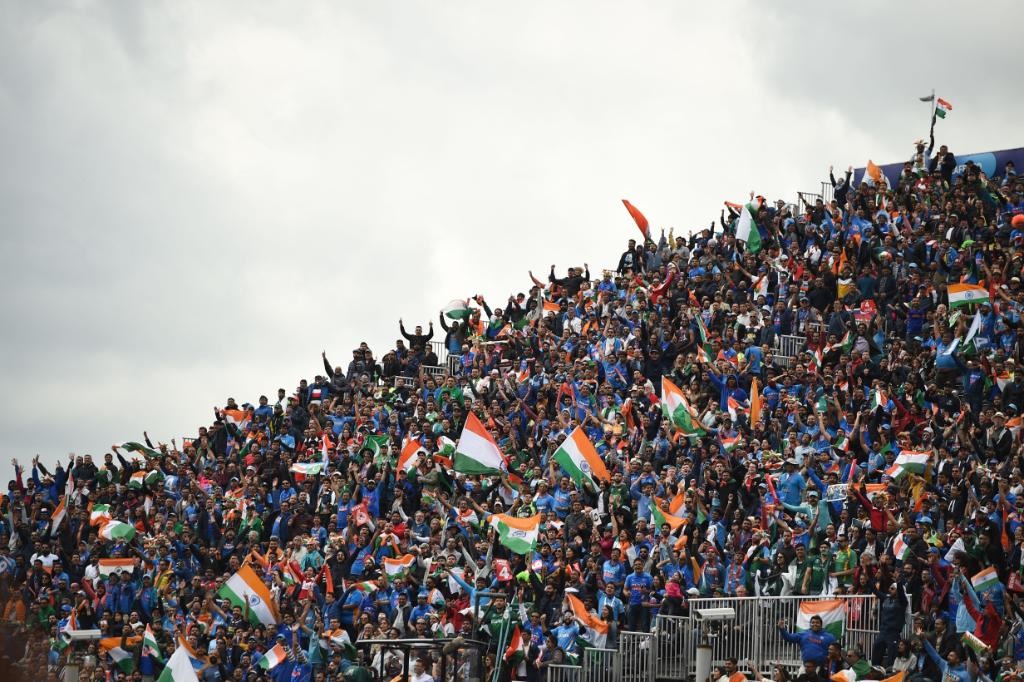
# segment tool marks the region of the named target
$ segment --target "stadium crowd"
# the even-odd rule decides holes
[[[22,461],[0,504],[0,587],[4,667],[54,679],[69,650],[83,647],[82,680],[154,680],[180,650],[203,681],[313,679],[440,679],[436,648],[423,647],[410,666],[385,640],[454,638],[485,643],[478,675],[543,679],[549,665],[573,660],[582,645],[614,648],[620,632],[655,628],[659,615],[683,615],[696,596],[876,594],[880,629],[870,650],[846,647],[813,619],[808,630],[780,621],[778,635],[800,649],[806,682],[851,670],[854,679],[883,679],[895,671],[932,680],[1015,679],[1024,655],[1024,494],[1021,425],[1024,396],[1020,327],[1024,293],[1024,183],[1009,170],[993,179],[921,144],[894,186],[879,178],[851,186],[851,173],[834,180],[833,200],[727,203],[717,224],[687,236],[652,232],[641,213],[627,204],[644,237],[630,241],[612,269],[592,273],[586,264],[546,276],[497,306],[480,296],[447,305],[435,324],[408,330],[382,356],[362,342],[344,363],[323,358],[323,371],[275,394],[226,400],[192,439],[125,443],[96,456],[74,455],[54,466]],[[70,644],[68,630],[100,629],[100,641]],[[736,682],[736,660],[715,675]],[[770,674],[778,682],[796,674],[781,666]]]

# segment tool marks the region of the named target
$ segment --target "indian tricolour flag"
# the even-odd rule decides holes
[[[66,495],[61,497],[60,501],[54,510],[51,517],[51,528],[50,532],[51,536],[56,534],[61,524],[66,517],[67,513],[65,502]]]
[[[745,243],[745,249],[747,253],[756,253],[760,251],[762,247],[760,234],[754,219],[756,213],[760,210],[762,202],[762,198],[758,196],[755,200],[745,205],[740,211],[740,215],[737,224],[736,235],[736,239]]]
[[[926,471],[931,454],[927,452],[903,451],[894,459],[894,465],[902,467],[905,470],[917,474],[922,474]]]
[[[196,672],[190,652],[183,646],[179,645],[168,660],[166,666],[156,682],[198,682]]]
[[[747,409],[736,400],[730,396],[727,399],[727,408],[731,420],[735,422],[740,415],[744,415],[747,413]]]
[[[323,466],[322,462],[297,462],[292,464],[289,471],[304,476],[313,476],[319,474]]]
[[[470,314],[470,309],[467,300],[457,299],[449,302],[443,309],[443,314],[450,319],[457,320],[464,320],[468,318]]]
[[[971,284],[961,283],[948,285],[947,290],[950,308],[954,308],[971,304],[988,303],[989,299],[988,291],[985,287]]]
[[[454,470],[461,473],[472,474],[498,474],[505,467],[503,455],[495,442],[474,413],[469,412],[466,422],[456,448],[454,463]]]
[[[656,497],[654,497],[655,504],[651,505],[651,513],[653,522],[658,528],[667,523],[673,533],[681,527],[686,524],[686,520],[676,516],[664,510],[663,505],[669,506],[662,500]]]
[[[248,603],[250,618],[255,624],[276,625],[278,621],[277,614],[277,606],[269,590],[249,565],[244,565],[218,590],[218,595],[229,600],[232,604],[241,607]]]
[[[843,669],[831,675],[829,679],[833,682],[857,682],[857,673],[852,669]]]
[[[953,109],[951,103],[941,98],[936,98],[935,115],[939,118],[945,118],[948,113]]]
[[[582,427],[578,426],[572,432],[561,444],[554,454],[554,459],[563,469],[569,473],[578,486],[582,486],[585,481],[590,483],[596,490],[596,481],[610,481],[611,477],[604,463],[600,458],[594,446],[586,435]]]
[[[121,647],[121,636],[105,638],[99,640],[99,647],[101,655],[104,654],[109,655],[120,670],[126,673],[131,673],[134,669],[134,661],[132,653],[126,650]],[[138,636],[127,637],[126,644],[129,646],[133,646],[141,640]]]
[[[681,390],[670,380],[663,376],[662,381],[662,399],[661,403],[664,415],[676,428],[688,435],[703,435],[704,431],[696,423],[689,404]]]
[[[871,399],[870,406],[872,410],[881,408],[886,410],[889,400],[885,393],[879,389],[875,389],[872,394]]]
[[[90,512],[90,517],[89,524],[95,526],[102,525],[112,520],[112,514],[109,505],[103,504],[90,504],[89,510]]]
[[[98,563],[98,568],[100,575],[107,576],[116,573],[126,572],[131,573],[135,570],[135,560],[130,558],[125,559],[100,559]]]
[[[895,537],[892,550],[895,558],[902,561],[906,559],[910,554],[911,549],[909,544],[906,542],[902,533],[900,533]]]
[[[282,645],[279,643],[265,653],[258,663],[259,667],[265,670],[271,670],[282,662],[287,658],[287,653]]]
[[[539,532],[540,514],[527,518],[520,518],[502,514],[493,514],[488,517],[488,522],[496,531],[502,544],[514,552],[520,554],[527,554],[535,550]]]
[[[796,626],[797,631],[811,630],[810,622],[812,617],[819,616],[822,620],[822,627],[839,640],[843,637],[846,614],[846,604],[844,600],[835,599],[831,600],[805,601],[801,602],[797,613]]]
[[[142,471],[137,471],[131,475],[127,486],[131,489],[140,489],[144,486],[146,478],[146,473]]]
[[[137,532],[133,525],[123,522],[117,520],[113,520],[101,526],[98,532],[99,537],[107,540],[131,542]]]
[[[389,581],[393,581],[398,580],[407,576],[415,562],[415,556],[408,554],[395,559],[386,556],[382,561],[384,572]]]
[[[527,655],[529,638],[524,638],[520,629],[519,625],[515,625],[504,653],[504,660],[511,665],[519,665],[524,662]]]
[[[153,632],[150,626],[147,623],[142,642],[142,650],[144,654],[148,654],[159,661],[163,663],[163,658],[161,654],[159,645]]]
[[[397,462],[397,470],[407,472],[415,468],[421,456],[428,456],[427,452],[416,439],[410,439],[402,449]]]
[[[971,579],[971,584],[976,592],[981,593],[994,588],[999,584],[999,578],[995,569],[991,566],[975,574]]]
[[[701,338],[701,345],[710,343],[710,334],[700,314],[696,314],[694,318],[697,326],[699,335]],[[707,353],[706,348],[704,353]]]
[[[222,411],[222,414],[227,422],[234,425],[240,429],[244,429],[250,421],[250,414],[247,410],[235,409],[227,409]]]

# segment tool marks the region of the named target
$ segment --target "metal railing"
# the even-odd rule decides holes
[[[619,653],[617,649],[585,648],[580,651],[581,671],[581,682],[617,682],[622,678],[618,675]]]
[[[805,350],[807,341],[806,336],[800,335],[779,335],[779,349],[778,354],[782,356],[791,358],[796,356]]]
[[[821,181],[821,191],[820,193],[825,203],[831,202],[834,198],[834,188],[830,181]]]
[[[581,666],[558,664],[552,664],[547,666],[547,671],[546,682],[581,682]]]
[[[625,682],[654,682],[654,659],[655,635],[650,632],[633,632],[627,631],[619,633],[619,644],[617,660],[617,675],[616,679]]]
[[[790,629],[794,628],[800,603],[804,601],[820,601],[822,596],[791,596],[785,597],[708,598],[691,600],[689,616],[658,616],[655,629],[657,636],[655,663],[657,679],[683,679],[695,674],[697,646],[704,640],[712,649],[712,665],[722,665],[727,657],[735,657],[738,661],[752,660],[762,671],[770,664],[778,664],[795,669],[802,665],[799,646],[785,641],[779,634],[777,622],[784,619]],[[871,595],[832,597],[846,601],[843,646],[860,647],[869,654],[878,626],[878,611],[875,597]],[[709,622],[700,620],[696,615],[697,610],[727,608],[735,610],[735,617],[729,620]]]

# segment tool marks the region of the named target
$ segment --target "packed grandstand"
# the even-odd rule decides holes
[[[681,236],[653,230],[639,208],[625,204],[640,233],[598,273],[578,265],[533,280],[498,305],[481,297],[453,301],[386,351],[360,344],[345,362],[328,357],[294,388],[226,400],[192,438],[156,444],[147,437],[49,466],[22,460],[2,502],[0,573],[4,674],[54,678],[73,664],[83,680],[178,679],[184,669],[204,680],[579,680],[589,651],[621,653],[596,679],[693,676],[698,645],[714,642],[713,679],[856,679],[1007,680],[1018,676],[1024,653],[1024,495],[1021,424],[1024,382],[1019,335],[1024,294],[1024,185],[1007,166],[990,175],[921,144],[893,182],[869,167],[862,183],[841,172],[824,196],[790,204],[753,195],[723,208],[719,228]],[[656,651],[659,658],[629,669],[631,659]]]

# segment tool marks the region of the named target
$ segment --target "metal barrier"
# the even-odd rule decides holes
[[[587,648],[580,649],[581,670],[580,677],[580,682],[616,682],[620,679],[618,675],[619,651],[614,649]]]
[[[785,620],[791,631],[795,626],[799,605],[802,601],[820,601],[822,596],[791,596],[785,597],[710,598],[689,600],[690,616],[658,616],[656,625],[657,641],[655,661],[657,679],[680,679],[695,674],[696,648],[705,639],[712,649],[712,665],[722,665],[727,657],[735,657],[738,661],[752,660],[763,671],[770,664],[778,664],[796,669],[801,663],[799,646],[782,640],[777,627],[778,620]],[[869,656],[878,625],[878,611],[875,597],[871,595],[829,597],[846,601],[843,646],[859,646]],[[702,621],[695,615],[698,610],[727,608],[735,610],[734,619],[719,621]]]
[[[806,347],[807,338],[802,335],[780,335],[779,355],[787,357],[794,357],[803,352]]]
[[[834,188],[830,181],[821,181],[821,195],[826,204],[830,203],[834,198]]]
[[[547,666],[547,671],[546,682],[581,682],[581,666],[551,664]]]
[[[618,665],[616,679],[625,682],[654,682],[655,667],[653,662],[655,653],[655,635],[651,632],[635,632],[628,631],[619,633],[619,645],[617,661]]]

